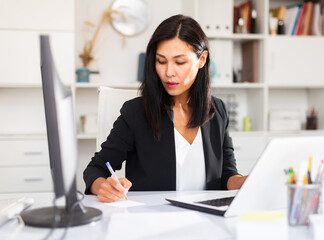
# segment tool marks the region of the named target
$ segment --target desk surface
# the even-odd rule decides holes
[[[125,208],[114,207],[104,203],[100,203],[95,196],[85,196],[83,203],[86,206],[92,206],[101,209],[103,213],[103,217],[101,221],[83,226],[72,227],[68,229],[65,239],[97,239],[104,240],[109,232],[110,218],[113,214],[146,213],[152,214],[155,213],[171,213],[179,215],[186,213],[193,213],[197,214],[207,222],[209,226],[195,226],[189,225],[176,231],[169,231],[168,227],[172,228],[172,226],[166,226],[169,222],[163,222],[165,231],[161,234],[161,229],[147,229],[151,232],[147,239],[197,239],[197,237],[191,237],[200,232],[204,233],[202,239],[235,239],[235,229],[237,218],[226,218],[200,212],[185,209],[174,206],[168,203],[164,198],[179,195],[191,194],[199,192],[128,192],[128,198],[133,201],[144,203],[144,205]],[[26,193],[22,194],[0,194],[0,199],[4,199],[21,196],[29,196],[35,198],[35,203],[32,208],[51,206],[53,198],[53,193]],[[36,228],[25,226],[14,239],[42,239],[48,234],[49,229]],[[289,230],[289,239],[311,239],[308,227],[291,227]],[[0,227],[0,239],[8,239],[18,226],[17,220],[13,220]],[[127,231],[127,226],[123,225],[118,227],[121,233],[121,239],[136,239],[134,233]],[[64,232],[64,229],[56,229],[53,233],[50,239],[59,239]],[[139,221],[133,224],[141,224]],[[154,236],[155,231],[159,234]]]

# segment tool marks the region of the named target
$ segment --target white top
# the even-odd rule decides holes
[[[176,155],[176,190],[205,190],[206,186],[206,178],[205,161],[204,157],[202,137],[200,127],[195,138],[192,144],[191,144],[174,128],[175,143]]]

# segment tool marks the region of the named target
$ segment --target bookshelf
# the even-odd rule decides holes
[[[271,35],[268,20],[270,16],[270,9],[278,8],[282,6],[286,8],[297,5],[304,5],[304,1],[282,0],[256,0],[250,1],[251,7],[257,12],[255,33],[235,33],[235,26],[233,22],[235,17],[234,7],[241,6],[247,2],[243,0],[218,1],[210,0],[182,0],[184,14],[192,16],[201,24],[211,43],[211,53],[212,59],[218,57],[212,55],[217,53],[224,65],[218,64],[219,72],[223,75],[231,69],[242,74],[244,57],[244,46],[247,41],[257,43],[258,49],[252,58],[257,58],[255,69],[258,75],[257,82],[233,82],[233,73],[228,73],[231,77],[213,79],[213,94],[220,97],[226,102],[227,96],[234,95],[238,104],[236,119],[238,123],[237,131],[231,131],[236,153],[238,167],[243,173],[247,173],[270,138],[295,135],[322,135],[324,128],[324,108],[321,103],[324,99],[324,70],[320,65],[324,60],[324,37],[308,35]],[[300,129],[275,131],[270,130],[270,114],[273,110],[292,111],[299,113],[300,119]],[[307,112],[313,108],[318,111],[318,130],[305,130]],[[252,131],[248,132],[243,132],[243,120],[246,116],[250,117],[252,122]],[[222,31],[210,30],[211,26],[219,25],[218,29],[229,29],[226,32]],[[218,45],[224,46],[225,51],[221,53],[213,48]],[[222,13],[219,18],[211,17],[217,13]],[[249,55],[247,59],[253,60]]]

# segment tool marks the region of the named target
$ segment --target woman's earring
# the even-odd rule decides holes
[[[190,101],[191,97],[190,95],[186,103],[188,104]]]

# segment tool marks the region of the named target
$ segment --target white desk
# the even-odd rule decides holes
[[[205,213],[185,209],[174,206],[168,203],[165,198],[177,195],[190,194],[190,192],[129,192],[127,197],[131,200],[144,203],[145,205],[126,208],[120,208],[109,206],[109,204],[100,203],[95,196],[84,196],[83,205],[97,207],[103,211],[103,217],[101,221],[87,225],[75,227],[70,227],[66,235],[66,239],[85,239],[89,240],[98,239],[102,240],[106,239],[107,234],[109,230],[109,224],[110,216],[117,213],[153,213],[170,212],[182,214],[184,212],[193,212],[198,213],[200,217],[204,218],[209,224],[208,228],[203,226],[191,226],[173,231],[167,231],[154,237],[154,229],[148,229],[152,234],[146,239],[190,239],[191,233],[203,232],[204,239],[235,239],[235,226],[237,218],[225,218]],[[0,194],[0,199],[22,196],[32,196],[36,201],[32,208],[48,206],[52,205],[53,193],[26,193],[24,194]],[[43,239],[50,230],[25,226],[15,239]],[[311,239],[308,227],[296,227],[289,229],[289,239]],[[18,225],[17,221],[13,220],[0,227],[0,239],[7,239]],[[127,231],[127,226],[119,226],[122,239],[134,239],[134,233]],[[50,239],[59,239],[65,229],[56,229]],[[139,221],[133,224],[141,224]],[[210,237],[205,238],[206,235]]]

